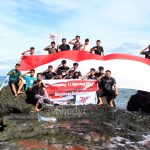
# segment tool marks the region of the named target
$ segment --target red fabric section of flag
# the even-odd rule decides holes
[[[56,53],[48,55],[41,55],[23,56],[20,63],[20,66],[21,64],[20,70],[23,71],[29,70],[45,64],[49,63],[58,59],[68,59],[72,60],[76,62],[80,62],[81,61],[93,59],[96,60],[100,60],[104,61],[116,59],[128,60],[137,61],[143,63],[147,65],[150,65],[150,59],[147,59],[142,57],[126,54],[117,54],[119,53],[111,54],[103,56],[98,55],[82,51],[64,51],[62,52]]]

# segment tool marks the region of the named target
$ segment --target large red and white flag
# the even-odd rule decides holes
[[[21,61],[21,71],[27,71],[34,68],[36,71],[36,73],[41,72],[47,69],[48,65],[52,65],[54,69],[58,66],[63,59],[67,60],[67,66],[72,67],[73,62],[78,62],[79,64],[79,69],[83,75],[88,72],[90,68],[94,68],[97,70],[99,66],[103,66],[105,70],[111,70],[112,74],[112,75],[116,80],[119,89],[120,88],[136,89],[139,90],[150,91],[150,59],[148,59],[136,56],[125,54],[110,54],[105,56],[101,56],[82,51],[63,51],[65,52],[61,52],[48,55],[43,55],[23,56],[23,57]]]

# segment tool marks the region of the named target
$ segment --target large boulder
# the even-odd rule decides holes
[[[21,113],[30,112],[33,106],[33,105],[26,103],[26,99],[27,99],[25,92],[23,94],[19,95],[18,96],[14,98],[14,95],[13,95],[11,90],[9,86],[8,86],[4,88],[3,87],[2,92],[0,96],[0,114],[13,113]]]
[[[140,91],[139,91],[134,95],[132,95],[128,102],[127,106],[127,110],[132,111],[139,111],[146,112],[150,112],[150,92]]]

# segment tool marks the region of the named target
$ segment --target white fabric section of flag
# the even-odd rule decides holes
[[[134,89],[139,90],[150,91],[150,82],[149,77],[150,79],[150,66],[146,65],[143,63],[135,61],[129,60],[125,60],[115,59],[113,60],[104,61],[100,60],[86,60],[79,62],[79,66],[78,70],[80,70],[82,75],[87,74],[85,73],[89,72],[90,68],[95,68],[97,71],[99,66],[103,66],[105,70],[111,70],[112,74],[112,78],[113,76],[116,80],[119,89],[120,88]],[[52,65],[54,69],[55,71],[55,69],[61,61],[63,59],[59,59],[44,65],[42,65],[36,68],[36,72],[42,72],[40,71],[46,70],[48,65]],[[64,59],[67,61],[67,66],[71,67],[74,62],[74,61],[68,59]],[[87,65],[88,63],[88,67]]]

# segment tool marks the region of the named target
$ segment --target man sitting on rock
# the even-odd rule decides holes
[[[23,86],[22,80],[20,80],[20,78],[21,72],[19,71],[20,65],[21,64],[16,64],[14,69],[10,70],[7,75],[11,76],[9,78],[9,84],[14,94],[14,97],[17,97],[18,94],[22,94],[23,92],[21,90]]]
[[[37,80],[36,79],[34,76],[35,74],[35,70],[33,69],[29,70],[31,71],[25,73],[21,75],[21,78],[22,76],[25,81],[25,86],[26,84],[25,88],[27,96],[29,97],[33,86],[33,82]],[[30,74],[30,76],[28,75],[26,74]]]
[[[99,90],[97,92],[98,101],[99,101],[98,105],[103,105],[103,102],[102,97],[106,96],[107,98],[107,102],[111,107],[115,107],[114,99],[118,94],[118,90],[117,88],[115,79],[112,77],[111,76],[111,72],[112,71],[108,70],[105,72],[105,76],[101,78],[101,79],[98,85],[99,86]]]

